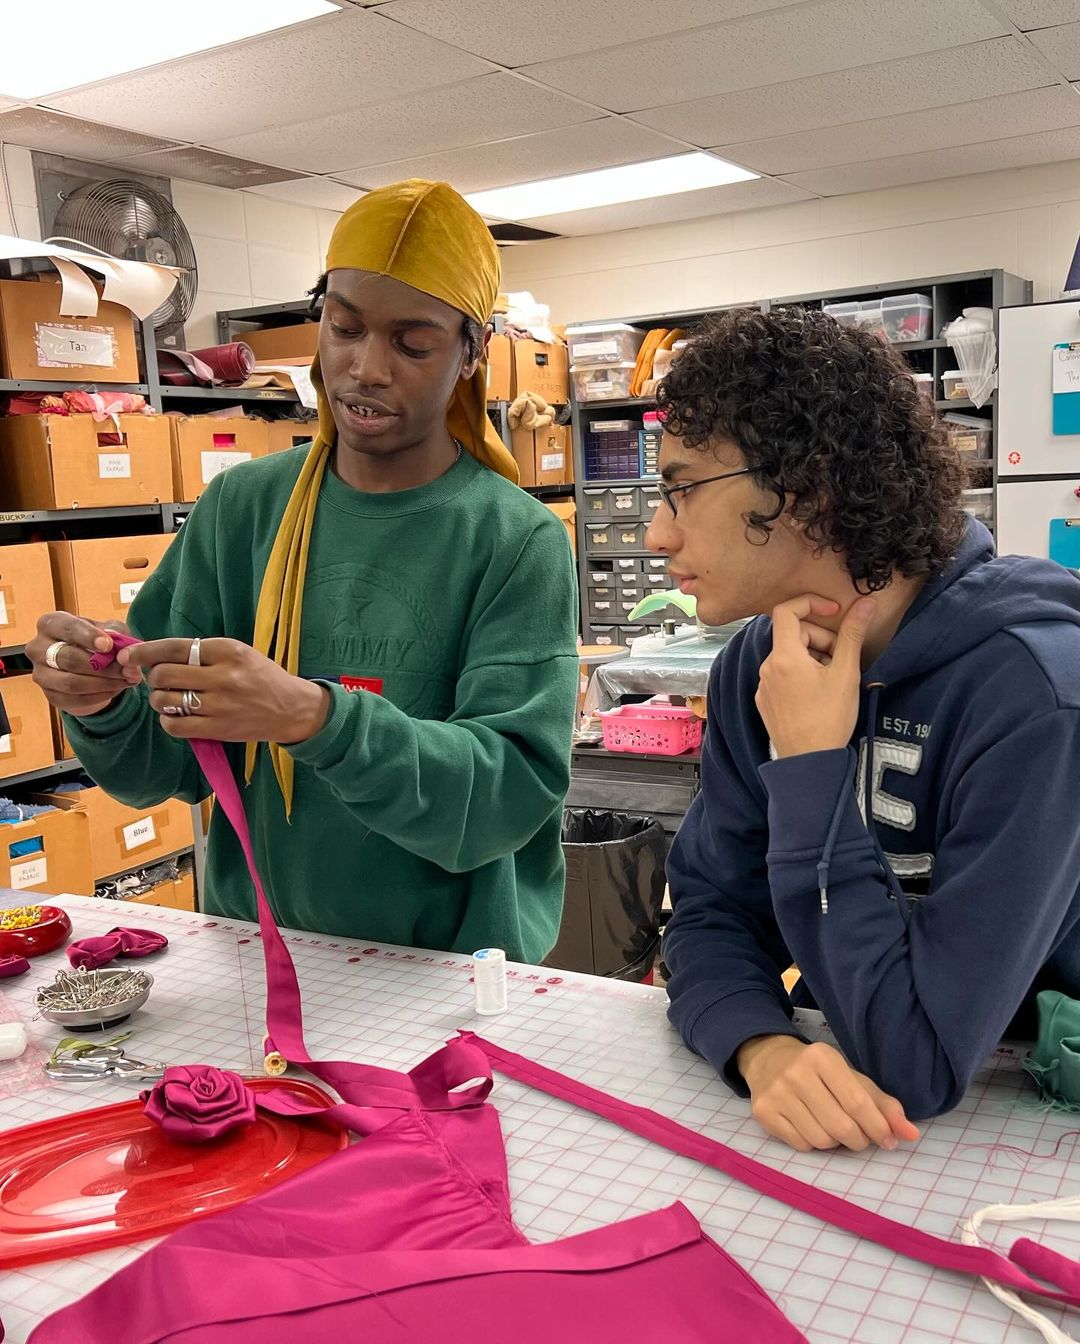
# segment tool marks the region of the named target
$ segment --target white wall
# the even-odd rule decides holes
[[[526,289],[551,307],[554,320],[561,322],[659,313],[961,271],[999,267],[1032,280],[1037,301],[1059,296],[1080,228],[1080,161],[1072,161],[632,230],[531,244],[503,251],[503,289]]]

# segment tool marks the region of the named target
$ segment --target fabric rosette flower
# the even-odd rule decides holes
[[[142,1095],[145,1114],[159,1125],[168,1138],[182,1142],[204,1142],[219,1138],[237,1128],[254,1123],[256,1116],[256,1098],[238,1074],[206,1065],[170,1067],[166,1069],[160,1082]]]

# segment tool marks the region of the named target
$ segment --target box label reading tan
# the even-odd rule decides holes
[[[251,461],[251,452],[227,451],[216,450],[201,452],[201,469],[202,481],[204,485],[209,484],[216,475],[242,462]]]
[[[154,842],[157,838],[152,817],[146,817],[123,828],[123,833],[125,848],[129,851],[146,844]]]
[[[125,584],[121,584],[120,591],[120,602],[122,606],[127,606],[132,603],[144,584],[145,580]]]
[[[99,479],[131,479],[131,458],[129,453],[111,453],[109,454],[99,454]]]
[[[39,855],[11,866],[11,875],[10,880],[12,888],[19,890],[47,883],[47,862],[44,855]]]
[[[106,368],[112,368],[116,361],[115,338],[110,328],[95,329],[71,325],[36,323],[35,328],[35,340],[39,364],[43,367],[59,367],[67,365],[82,365]]]

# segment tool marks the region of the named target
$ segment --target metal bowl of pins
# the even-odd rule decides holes
[[[124,1020],[147,1003],[154,977],[146,971],[123,969],[119,970],[97,969],[93,970],[60,970],[52,983],[43,985],[36,991],[36,1005],[40,1016],[59,1025],[81,1028],[110,1027]]]

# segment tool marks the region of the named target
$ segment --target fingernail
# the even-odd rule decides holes
[[[894,1150],[897,1146],[897,1141],[894,1137],[890,1136],[883,1140],[880,1146],[888,1150]]]
[[[113,646],[111,638],[103,635],[95,638],[95,648],[103,652],[108,652],[112,650]]]

